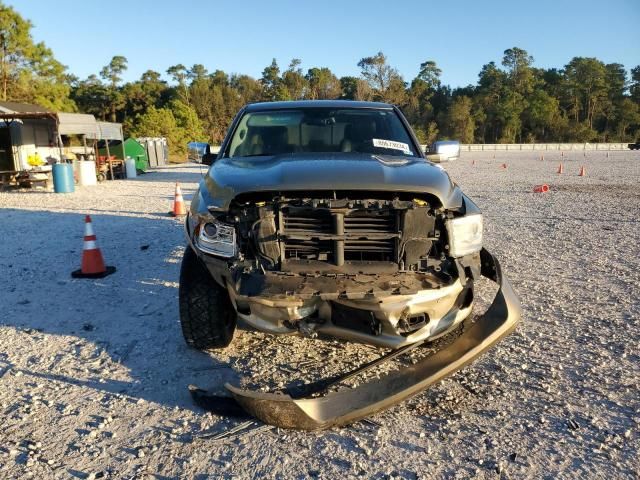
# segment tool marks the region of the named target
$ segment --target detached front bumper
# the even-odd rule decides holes
[[[318,430],[351,423],[398,403],[452,374],[465,366],[513,331],[521,316],[519,299],[501,270],[499,263],[489,252],[483,249],[481,253],[481,274],[499,284],[500,288],[488,310],[466,331],[450,345],[414,365],[388,373],[354,389],[344,389],[319,397],[295,398],[285,393],[264,393],[245,390],[226,384],[227,388],[245,411],[266,423],[280,427],[307,430]]]

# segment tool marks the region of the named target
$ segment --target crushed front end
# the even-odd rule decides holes
[[[435,196],[393,192],[339,191],[273,192],[247,193],[236,196],[226,210],[193,208],[187,224],[188,237],[215,279],[227,289],[239,318],[258,330],[278,334],[299,333],[314,336],[318,333],[384,347],[397,348],[446,333],[470,314],[473,303],[473,281],[480,276],[480,250],[482,239],[482,218],[476,206],[465,196],[461,209],[446,210]]]

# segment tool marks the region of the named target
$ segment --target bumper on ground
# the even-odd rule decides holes
[[[488,310],[467,330],[451,344],[434,354],[411,366],[391,372],[353,389],[344,389],[319,397],[293,399],[290,395],[279,393],[266,393],[244,390],[229,384],[225,385],[238,403],[251,415],[265,422],[279,427],[307,430],[319,430],[351,423],[402,401],[457,371],[469,363],[513,331],[520,318],[521,310],[518,298],[507,279],[503,276],[498,260],[484,249],[481,253],[482,275],[496,282],[500,288]]]

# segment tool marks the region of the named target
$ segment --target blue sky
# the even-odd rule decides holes
[[[294,1],[274,0],[210,1],[120,0],[79,2],[71,0],[4,0],[33,22],[35,39],[46,43],[71,72],[82,78],[99,71],[116,54],[126,56],[130,64],[125,80],[136,80],[148,68],[164,73],[169,66],[179,63],[189,66],[201,62],[211,71],[218,69],[260,77],[263,68],[275,57],[283,70],[292,58],[301,58],[303,70],[315,66],[329,66],[338,76],[359,74],[356,62],[381,50],[408,82],[416,75],[421,62],[434,59],[443,71],[442,81],[455,87],[475,83],[482,65],[491,61],[500,62],[503,50],[516,46],[528,50],[539,67],[563,67],[573,56],[594,56],[607,63],[618,62],[629,68],[640,64],[640,0],[579,1],[575,0],[448,1],[388,0],[351,1],[345,0]]]

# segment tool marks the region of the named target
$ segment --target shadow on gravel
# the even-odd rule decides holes
[[[70,208],[67,207],[63,208],[50,208],[50,213],[62,213],[77,212],[82,215],[91,214],[93,219],[93,215],[102,215],[112,213],[113,209],[89,208]],[[156,217],[167,219],[173,218],[169,211],[173,201],[173,197],[167,197],[167,212],[148,212],[142,211],[122,210],[118,210],[119,216],[126,215]],[[188,195],[183,195],[183,198],[187,199]]]
[[[26,367],[18,368],[9,349],[1,358],[9,368],[31,376],[112,393],[118,393],[171,407],[177,406],[197,410],[190,397],[187,386],[192,383],[222,392],[224,382],[238,380],[229,362],[214,354],[203,353],[188,348],[183,340],[179,323],[177,292],[180,263],[184,246],[182,221],[169,218],[147,218],[107,215],[92,211],[93,224],[106,264],[116,266],[117,272],[100,280],[72,279],[70,273],[80,266],[85,212],[79,214],[11,209],[0,209],[5,247],[0,250],[0,280],[7,288],[0,296],[4,311],[0,325],[13,328],[27,336],[21,346],[33,344],[34,352]]]
[[[6,315],[0,324],[14,329],[26,336],[19,344],[34,346],[32,361],[19,368],[10,351],[0,359],[14,370],[33,377],[119,394],[172,407],[179,407],[201,411],[192,401],[187,386],[193,384],[218,394],[225,394],[224,383],[240,384],[240,375],[253,387],[264,386],[271,388],[300,387],[306,382],[348,371],[383,354],[383,350],[336,340],[314,340],[289,337],[275,337],[247,331],[240,325],[233,344],[223,351],[211,353],[198,352],[187,347],[180,331],[177,294],[180,263],[184,247],[182,220],[165,217],[149,218],[107,215],[92,211],[93,224],[106,264],[118,268],[114,274],[99,280],[72,279],[70,273],[80,266],[85,212],[75,213],[10,209],[0,209],[5,238],[11,249],[0,250],[0,282],[11,287],[0,295],[0,303],[6,306]],[[249,372],[260,372],[260,377],[245,377]],[[428,354],[429,349],[421,349],[414,355]]]
[[[201,166],[197,164],[187,164],[169,168],[165,170],[155,170],[151,169],[144,174],[136,177],[136,181],[148,182],[168,182],[173,183],[177,182],[184,183],[199,183],[207,172],[208,168],[207,166]]]

